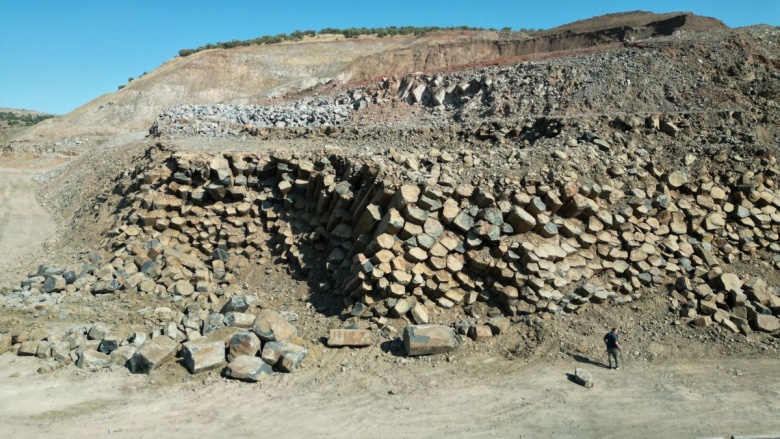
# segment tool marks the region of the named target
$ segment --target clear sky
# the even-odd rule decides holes
[[[717,18],[734,27],[762,23],[780,26],[780,0],[536,0],[532,1],[518,0],[396,0],[384,2],[335,0],[217,1],[191,0],[7,0],[0,6],[0,107],[19,108],[64,114],[103,94],[115,91],[130,78],[152,70],[176,55],[180,49],[197,47],[205,44],[310,29],[359,27],[412,26],[454,26],[532,28],[546,29],[573,21],[607,13],[640,10],[659,12],[686,11]]]

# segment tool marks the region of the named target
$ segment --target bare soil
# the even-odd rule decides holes
[[[37,252],[40,246],[55,233],[56,225],[48,213],[41,207],[36,198],[37,183],[34,178],[42,173],[46,167],[55,164],[59,161],[55,157],[53,162],[43,163],[39,160],[4,160],[0,168],[0,265],[6,269],[0,271],[0,285],[12,274],[19,275],[22,265],[18,263],[28,258],[29,254]]]
[[[780,410],[780,384],[774,359],[747,360],[740,358],[705,359],[679,358],[649,363],[628,361],[622,370],[614,371],[586,362],[602,360],[561,355],[527,362],[487,356],[454,357],[452,363],[432,364],[422,358],[401,364],[377,361],[368,371],[350,367],[354,354],[347,350],[329,350],[318,365],[254,385],[225,381],[213,375],[205,377],[180,376],[180,381],[162,384],[158,376],[172,373],[164,369],[151,376],[134,376],[125,371],[88,374],[70,367],[47,374],[36,374],[39,359],[0,355],[0,435],[7,437],[195,437],[255,437],[259,434],[277,437],[410,437],[423,438],[456,437],[558,438],[694,437],[768,433],[778,430],[775,420]],[[593,374],[597,384],[589,390],[569,381],[575,367],[587,367]],[[378,348],[370,348],[369,356],[389,357]]]

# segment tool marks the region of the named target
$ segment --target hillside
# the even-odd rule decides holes
[[[101,430],[137,436],[160,434],[159,422],[172,422],[173,437],[207,432],[254,436],[258,429],[284,437],[354,434],[373,437],[488,437],[705,437],[770,432],[779,409],[780,377],[774,374],[780,342],[780,54],[780,29],[763,25],[731,30],[718,20],[685,13],[656,14],[633,12],[598,17],[539,32],[444,31],[418,37],[360,38],[202,51],[177,59],[58,120],[46,121],[5,144],[0,179],[0,309],[0,363],[12,375],[0,378],[0,396],[23,394],[17,405],[0,406],[0,434],[44,436],[54,428],[78,436]],[[621,329],[622,370],[607,365],[602,337],[611,328]],[[707,423],[697,422],[691,412],[709,414]],[[44,392],[49,406],[33,403]]]
[[[520,57],[559,51],[576,50],[638,38],[670,35],[676,31],[691,32],[726,29],[718,20],[684,14],[659,15],[637,12],[593,19],[543,32],[534,36],[518,33],[463,31],[434,32],[420,37],[402,37],[308,40],[301,42],[202,51],[187,57],[174,58],[148,74],[136,79],[117,92],[104,95],[71,112],[56,123],[47,123],[25,133],[21,140],[41,141],[57,137],[74,136],[108,135],[147,129],[157,115],[166,108],[180,104],[250,104],[267,103],[291,93],[312,90],[323,84],[347,84],[387,76],[449,68],[477,63],[505,63]],[[616,29],[617,21],[626,24]]]
[[[0,108],[0,141],[10,138],[22,131],[45,120],[58,117],[59,116],[29,110]]]

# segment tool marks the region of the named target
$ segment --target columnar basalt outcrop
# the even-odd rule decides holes
[[[387,171],[381,159],[320,153],[229,153],[213,155],[172,152],[164,164],[138,170],[133,180],[120,183],[117,190],[123,193],[116,224],[104,241],[105,258],[96,253],[76,271],[44,269],[21,284],[26,289],[42,289],[47,294],[62,295],[69,289],[88,289],[94,294],[125,292],[169,296],[190,304],[186,309],[241,312],[230,287],[241,268],[256,260],[276,258],[301,278],[318,279],[321,291],[342,296],[352,315],[379,320],[403,318],[422,325],[430,320],[431,310],[467,307],[482,302],[498,308],[509,318],[536,313],[568,314],[592,304],[632,302],[645,292],[672,289],[671,306],[700,325],[715,322],[735,331],[772,330],[780,304],[774,288],[759,276],[740,278],[726,267],[753,258],[777,265],[780,196],[772,179],[777,169],[774,158],[763,159],[756,171],[736,168],[717,175],[693,175],[685,169],[647,169],[646,178],[655,182],[642,188],[623,186],[616,177],[614,186],[578,181],[541,181],[502,179],[502,185],[479,187],[454,180],[440,170],[448,165],[437,156],[415,166],[432,171],[422,181],[403,181]],[[12,297],[5,297],[6,307],[15,303]]]

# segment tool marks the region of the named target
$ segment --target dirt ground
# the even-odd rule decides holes
[[[40,205],[36,199],[36,192],[37,184],[34,178],[47,168],[53,166],[58,161],[43,163],[38,160],[3,160],[0,164],[0,266],[5,267],[0,272],[0,285],[4,279],[2,274],[7,274],[20,260],[24,260],[28,254],[36,252],[45,241],[53,235],[56,229],[56,225],[49,215]]]
[[[542,438],[707,437],[737,434],[765,434],[778,431],[776,420],[780,410],[780,384],[775,359],[666,360],[652,363],[628,362],[622,370],[612,371],[586,360],[564,355],[528,363],[492,357],[467,357],[443,364],[418,359],[403,363],[403,367],[386,367],[379,361],[374,372],[349,369],[349,350],[328,351],[320,364],[325,370],[337,365],[336,372],[321,380],[317,365],[291,375],[279,375],[257,385],[223,380],[215,375],[191,377],[183,374],[178,382],[162,385],[156,380],[177,370],[161,370],[149,376],[132,376],[125,370],[90,375],[69,366],[47,374],[36,374],[40,359],[0,355],[0,436],[5,437],[124,437],[128,438],[177,437],[387,437],[404,438],[475,437]],[[587,390],[567,378],[579,365],[592,371],[597,384]]]

